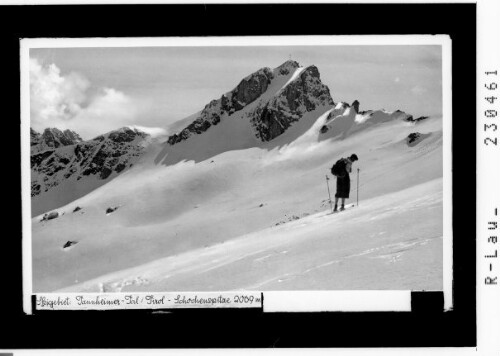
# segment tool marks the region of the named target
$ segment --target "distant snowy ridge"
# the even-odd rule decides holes
[[[403,112],[399,110],[392,112],[384,109],[375,111],[371,110],[365,111],[359,111],[359,107],[360,103],[356,100],[350,105],[344,102],[339,102],[326,118],[324,124],[320,130],[323,139],[336,137],[345,138],[349,135],[369,126],[395,120],[399,120],[411,122],[413,117],[412,115]]]
[[[343,102],[335,103],[327,86],[321,82],[319,70],[315,65],[301,66],[297,61],[289,60],[276,68],[262,68],[242,79],[234,89],[211,101],[198,113],[186,118],[184,127],[179,127],[177,132],[169,137],[163,150],[157,158],[157,162],[171,164],[184,160],[195,160],[206,159],[209,155],[192,154],[193,150],[207,150],[214,155],[227,151],[253,147],[264,147],[266,142],[273,142],[298,122],[307,117],[308,124],[301,125],[304,133],[310,129],[317,118],[327,111],[332,109],[324,123],[319,126],[318,139],[322,140],[327,138],[344,137],[366,127],[396,119],[412,122],[413,116],[400,111],[391,112],[384,110],[359,112],[359,102],[355,101],[350,105]],[[190,141],[190,144],[174,149],[173,146]],[[316,118],[311,117],[310,113],[317,113]],[[296,138],[300,133],[288,136]],[[221,143],[222,139],[230,143]],[[280,143],[288,143],[280,139]],[[170,159],[166,159],[170,154]]]

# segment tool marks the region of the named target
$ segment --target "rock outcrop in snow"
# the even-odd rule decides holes
[[[54,219],[59,217],[59,213],[56,211],[51,212],[46,214],[45,213],[41,220],[42,221],[46,221]]]
[[[131,165],[133,160],[141,155],[144,149],[143,142],[148,135],[136,129],[125,127],[87,141],[83,141],[76,135],[78,142],[61,141],[68,144],[59,145],[52,149],[48,149],[31,155],[31,197],[36,196],[47,191],[65,181],[70,179],[79,180],[87,176],[91,176],[101,180],[107,179],[114,173],[118,174]]]
[[[430,134],[423,134],[419,132],[413,132],[408,135],[406,139],[406,142],[409,147],[413,147],[420,143],[421,141],[430,136]]]
[[[63,249],[66,249],[78,243],[78,241],[68,241],[63,245]]]
[[[360,104],[358,100],[355,100],[351,105],[351,106],[354,110],[357,115],[359,112],[359,106]]]
[[[421,116],[417,118],[414,118],[411,116],[405,121],[412,122],[416,123],[429,118],[429,116]]]
[[[67,130],[62,131],[56,128],[46,128],[42,134],[38,133],[38,132],[31,128],[30,127],[30,132],[31,154],[36,153],[44,151],[48,149],[55,149],[63,146],[67,146],[75,144],[83,141],[81,137],[75,132],[67,129]]]

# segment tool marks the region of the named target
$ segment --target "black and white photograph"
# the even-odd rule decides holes
[[[256,0],[237,2],[152,0],[146,4],[131,0],[10,0],[0,5],[0,42],[2,46],[3,151],[2,276],[0,303],[5,330],[0,338],[0,353],[78,355],[291,352],[318,354],[461,354],[488,355],[498,350],[498,274],[499,158],[498,143],[499,4],[495,0],[422,1],[322,1],[315,3]]]
[[[164,40],[164,44],[138,39],[124,47],[110,39],[77,41],[27,40],[29,99],[29,135],[32,293],[103,293],[116,292],[408,290],[443,291],[451,281],[451,264],[445,265],[446,253],[451,253],[449,184],[451,161],[449,93],[450,41],[447,36],[307,37]]]

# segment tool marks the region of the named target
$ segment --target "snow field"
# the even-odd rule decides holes
[[[441,190],[442,180],[438,179],[398,192],[366,201],[362,205],[338,214],[330,215],[323,211],[283,225],[272,227],[236,238],[224,243],[193,250],[130,269],[111,274],[62,290],[62,292],[135,291],[166,291],[269,290],[305,289],[318,290],[359,289],[442,289],[442,229],[436,215],[441,216],[442,194]]]
[[[68,288],[75,290],[186,290],[253,289],[364,288],[394,289],[394,285],[416,288],[439,288],[442,269],[441,219],[442,165],[441,118],[429,119],[416,125],[395,121],[373,126],[351,135],[346,139],[318,140],[316,129],[325,122],[321,115],[331,108],[320,108],[272,142],[253,148],[244,127],[215,127],[196,138],[189,148],[179,147],[192,161],[180,161],[175,152],[160,152],[163,164],[153,164],[153,158],[160,149],[152,146],[151,153],[134,167],[102,187],[58,210],[66,215],[41,224],[38,217],[33,219],[33,291],[44,292]],[[356,201],[355,169],[361,167],[360,207],[337,215],[333,219],[324,221],[319,218],[328,207],[325,177],[335,160],[355,152],[360,157],[351,176],[351,202]],[[408,134],[416,131],[432,134],[415,146],[410,148],[404,140]],[[228,132],[243,132],[235,138],[229,151],[225,137]],[[211,151],[204,150],[201,140],[212,140],[219,146]],[[61,251],[61,246],[68,240],[79,242],[69,251]],[[103,213],[109,206],[121,206],[108,217]],[[295,215],[302,218],[276,227],[280,221],[286,221]],[[353,256],[376,247],[378,252]],[[231,117],[231,126],[245,121]],[[404,203],[408,206],[398,213],[397,206]],[[72,213],[75,206],[83,207],[81,211]],[[395,262],[401,268],[391,269]],[[329,187],[334,192],[334,179]],[[319,224],[310,224],[316,217]],[[398,248],[405,251],[398,257]],[[351,271],[360,272],[356,278]],[[428,200],[417,200],[426,195]],[[332,231],[338,232],[332,240]]]

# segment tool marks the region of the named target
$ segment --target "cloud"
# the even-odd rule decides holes
[[[417,85],[413,87],[409,90],[415,95],[421,95],[427,92],[427,89],[419,85]]]
[[[79,112],[86,98],[85,93],[90,86],[90,82],[82,76],[76,73],[71,73],[66,77],[61,76],[59,68],[53,64],[47,66],[43,66],[35,59],[30,59],[30,110],[32,119],[38,121],[47,121],[55,118],[63,120],[70,118]]]
[[[45,65],[40,64],[37,59],[30,59],[30,103],[31,125],[35,130],[40,131],[48,127],[56,127],[60,129],[70,129],[76,131],[85,139],[91,138],[103,133],[134,123],[135,119],[138,115],[139,103],[120,91],[112,88],[93,88],[89,80],[79,73],[73,72],[63,76],[60,70],[55,64]]]
[[[152,137],[154,138],[167,136],[168,133],[166,129],[158,127],[148,127],[137,125],[130,125],[131,128],[139,130],[148,134]]]

